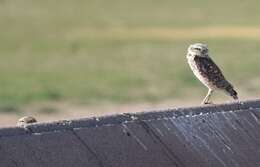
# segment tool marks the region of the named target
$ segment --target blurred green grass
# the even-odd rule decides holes
[[[245,1],[223,1],[208,1],[204,0],[192,1],[186,1],[167,0],[163,1],[133,0],[77,0],[73,1],[67,0],[60,1],[56,0],[35,1],[31,0],[0,0],[0,106],[17,106],[42,101],[68,101],[97,104],[104,102],[122,103],[142,101],[157,101],[172,98],[184,99],[188,98],[197,98],[203,96],[206,90],[194,77],[187,64],[185,56],[187,46],[191,43],[199,41],[209,44],[212,56],[223,70],[226,77],[234,83],[240,90],[249,94],[255,94],[260,93],[260,88],[257,83],[260,83],[259,75],[260,41],[256,39],[211,38],[174,40],[161,40],[145,38],[140,39],[96,38],[94,33],[89,37],[84,35],[84,29],[95,29],[140,28],[181,28],[225,26],[250,26],[255,27],[260,26],[259,1],[255,0]],[[74,38],[70,36],[77,33]]]

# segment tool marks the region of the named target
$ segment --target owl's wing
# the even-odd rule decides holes
[[[202,57],[196,56],[194,59],[195,62],[198,69],[200,73],[203,77],[207,78],[208,81],[212,83],[218,88],[224,88],[230,85],[226,80],[218,66],[216,65],[210,57]]]

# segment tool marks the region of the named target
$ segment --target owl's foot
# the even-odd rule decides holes
[[[202,105],[213,105],[215,103],[211,102],[202,102]]]
[[[210,98],[213,92],[213,90],[211,89],[209,89],[207,94],[205,98],[203,99],[202,104],[203,105],[207,105],[212,104],[214,103],[210,102]]]

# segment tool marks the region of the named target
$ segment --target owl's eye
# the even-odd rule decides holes
[[[201,51],[201,49],[199,48],[193,48],[193,50],[196,50]]]
[[[203,53],[207,53],[209,51],[206,49],[201,52]]]

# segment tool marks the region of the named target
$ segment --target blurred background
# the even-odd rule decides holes
[[[241,1],[235,0],[221,0],[217,1],[199,0],[194,1],[184,0],[180,1],[174,0],[69,0],[0,0],[0,126],[15,125],[18,118],[28,114],[34,116],[41,121],[47,121],[72,118],[77,118],[127,112],[135,112],[152,109],[199,105],[208,91],[193,75],[188,65],[185,57],[187,48],[191,43],[200,42],[208,44],[211,56],[223,71],[226,77],[237,89],[242,100],[257,98],[260,93],[260,77],[259,73],[260,51],[260,19],[259,10],[260,2],[256,0]],[[232,100],[220,92],[219,92],[214,94],[214,100],[216,104]]]

